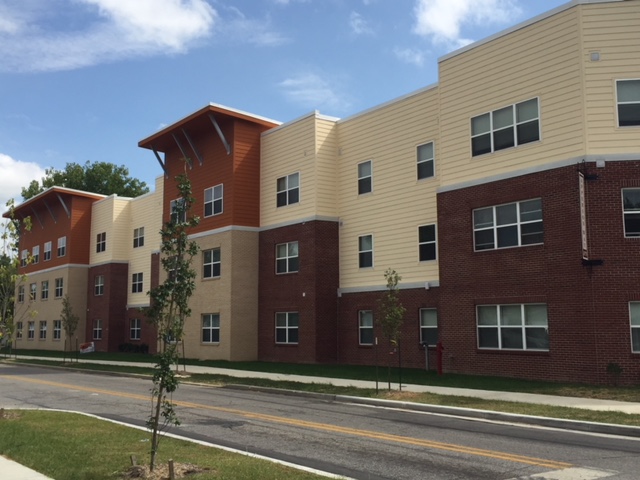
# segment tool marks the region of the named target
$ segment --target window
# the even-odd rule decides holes
[[[177,199],[170,202],[171,220],[172,223],[186,223],[186,206],[184,201],[181,197]]]
[[[433,142],[417,146],[417,180],[434,177],[434,146]]]
[[[276,273],[279,274],[297,272],[299,267],[298,248],[298,241],[276,245]]]
[[[216,248],[212,249],[203,251],[203,278],[213,278],[220,277],[221,273],[221,255],[220,248]]]
[[[640,236],[640,188],[627,188],[622,189],[623,205],[624,227],[625,237],[636,237]]]
[[[45,321],[40,321],[39,328],[40,326],[39,333],[39,339],[42,340],[46,340],[47,332],[47,322]]]
[[[17,322],[16,323],[16,339],[22,339],[23,337],[23,322],[21,321]]]
[[[220,319],[219,314],[203,314],[202,317],[202,343],[220,343]]]
[[[60,257],[64,257],[66,254],[66,236],[58,238],[57,243],[57,256]]]
[[[528,143],[540,140],[539,123],[538,98],[530,100],[506,107],[471,118],[472,148],[472,156],[476,156]]]
[[[28,340],[32,340],[35,339],[35,322],[33,321],[29,321],[28,324]]]
[[[299,173],[295,173],[287,176],[278,178],[277,181],[277,207],[281,207],[299,202]]]
[[[130,319],[130,339],[133,340],[140,340],[141,338],[141,320],[138,318],[132,318],[134,319]]]
[[[96,296],[100,296],[104,294],[104,275],[96,275],[94,281],[94,295]]]
[[[131,292],[134,293],[141,293],[143,290],[143,273],[136,273],[132,274],[132,288]]]
[[[359,243],[359,268],[364,268],[373,267],[373,235],[366,235],[364,236],[360,236],[358,241]]]
[[[418,226],[419,255],[419,261],[430,261],[436,259],[436,226],[434,224],[430,225]]]
[[[25,289],[23,285],[20,285],[18,288],[18,302],[20,303],[24,303],[25,295]]]
[[[204,194],[204,216],[207,217],[220,214],[223,212],[223,185],[221,184],[214,187],[209,188],[205,189]]]
[[[41,282],[41,300],[48,300],[49,292],[49,284],[48,280],[46,280]]]
[[[438,333],[437,310],[430,308],[420,309],[420,339],[421,343],[431,346],[435,346],[438,341]]]
[[[35,282],[30,284],[30,290],[29,299],[32,301],[36,300],[37,296],[37,282],[36,284]]]
[[[96,319],[93,323],[93,339],[96,340],[101,340],[102,338],[102,322],[100,319]]]
[[[55,281],[55,298],[62,298],[63,294],[63,287],[64,285],[63,278],[56,278]]]
[[[359,312],[359,345],[374,345],[374,336],[373,313],[371,310],[363,310]]]
[[[51,258],[52,242],[50,241],[44,243],[44,247],[43,258],[44,261],[48,261],[52,259]]]
[[[630,302],[629,304],[630,316],[631,333],[632,353],[640,353],[640,302]]]
[[[61,339],[61,335],[62,327],[61,320],[54,320],[53,323],[53,340],[59,340]]]
[[[299,317],[298,312],[280,312],[276,314],[276,343],[283,344],[298,344],[298,339]]]
[[[617,81],[617,100],[618,122],[618,126],[636,126],[640,125],[640,79],[634,80],[621,80]]]
[[[100,253],[105,251],[106,249],[106,232],[103,232],[96,235],[96,253]]]
[[[367,161],[358,164],[358,194],[360,195],[372,192],[372,161]]]
[[[26,250],[22,250],[21,255],[21,259],[20,263],[21,267],[25,267],[28,263],[29,252],[25,249]]]
[[[491,249],[538,244],[543,243],[543,227],[541,198],[519,202],[473,210],[474,232],[475,251]]]
[[[483,349],[537,350],[549,351],[547,308],[546,304],[513,304],[511,305],[479,305],[477,311],[478,348]]]
[[[144,245],[144,227],[142,227],[134,229],[133,238],[133,248],[137,248],[145,246]]]
[[[32,247],[32,263],[35,264],[39,263],[40,257],[40,249],[39,245]]]

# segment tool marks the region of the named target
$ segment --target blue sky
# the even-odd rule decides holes
[[[0,0],[0,202],[20,197],[20,188],[43,176],[45,167],[64,168],[67,162],[104,161],[127,166],[131,174],[152,186],[161,169],[152,153],[137,147],[137,142],[211,102],[285,122],[315,110],[341,119],[437,82],[437,60],[440,56],[568,2],[564,0]]]

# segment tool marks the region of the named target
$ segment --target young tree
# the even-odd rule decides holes
[[[191,268],[192,258],[198,251],[197,243],[188,239],[188,230],[199,223],[199,218],[190,215],[193,202],[191,184],[186,174],[176,177],[180,200],[175,203],[175,209],[172,213],[170,221],[166,222],[161,232],[161,263],[166,275],[165,281],[150,291],[150,307],[145,310],[147,319],[157,330],[160,348],[153,376],[152,398],[152,411],[146,425],[152,431],[150,470],[154,470],[161,434],[171,425],[180,425],[170,397],[177,388],[179,382],[172,368],[179,360],[179,353],[178,349],[183,337],[185,320],[190,316],[189,300],[195,289],[195,280],[196,272]]]
[[[395,270],[388,268],[384,274],[387,289],[379,301],[379,307],[380,313],[378,321],[382,329],[384,336],[388,339],[390,346],[396,349],[398,355],[399,377],[399,389],[401,389],[402,382],[401,371],[401,331],[406,310],[400,301],[398,285],[402,278]]]
[[[69,351],[73,350],[71,341],[77,329],[79,322],[79,317],[73,313],[71,302],[68,293],[63,298],[62,305],[61,318],[61,322],[63,329],[65,333],[65,337],[69,342]],[[65,348],[66,346],[66,340],[65,342]]]

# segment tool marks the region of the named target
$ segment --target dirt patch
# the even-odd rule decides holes
[[[153,472],[150,473],[149,466],[143,465],[131,466],[120,478],[125,479],[163,480],[167,480],[170,478],[169,465],[167,464],[160,464],[155,467]],[[178,479],[184,478],[201,472],[209,471],[209,469],[201,468],[193,464],[179,463],[174,463],[174,470],[175,478]]]
[[[394,390],[388,391],[381,394],[383,398],[388,400],[403,401],[413,401],[421,394],[413,392],[405,392]]]
[[[0,420],[11,420],[16,419],[20,417],[20,412],[16,411],[8,411],[3,408],[0,408]]]

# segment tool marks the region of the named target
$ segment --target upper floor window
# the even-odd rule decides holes
[[[476,156],[528,143],[536,141],[540,139],[538,99],[534,98],[530,100],[506,107],[471,118],[472,148],[472,156]]]
[[[299,267],[298,246],[298,241],[276,245],[276,274],[297,272]]]
[[[28,264],[29,254],[28,250],[24,249],[26,250],[22,250],[21,254],[21,258],[20,265],[23,267],[27,265]]]
[[[437,310],[433,308],[424,308],[420,310],[420,340],[423,345],[434,346],[438,343],[438,333]]]
[[[627,188],[622,189],[623,205],[624,227],[625,237],[636,237],[640,236],[640,188]]]
[[[145,246],[144,245],[144,227],[141,227],[134,229],[133,236],[133,248],[137,248]]]
[[[49,284],[48,280],[46,280],[41,282],[41,300],[46,301],[44,300],[48,300],[49,290]]]
[[[57,256],[60,257],[64,257],[66,254],[66,236],[58,238],[57,243]]]
[[[543,243],[543,227],[541,198],[473,210],[474,232],[474,243],[476,251],[483,250],[537,244]]]
[[[617,100],[618,122],[618,126],[636,126],[640,125],[640,79],[634,80],[619,80],[616,82],[617,88]]]
[[[276,315],[276,343],[289,344],[297,344],[298,342],[299,317],[298,312],[278,312]]]
[[[220,277],[221,273],[221,253],[220,248],[213,248],[215,249],[203,250],[203,278],[211,278]]]
[[[106,249],[106,232],[103,232],[96,235],[96,253],[104,252]]]
[[[32,263],[35,264],[39,263],[40,255],[40,249],[39,245],[32,247]]]
[[[43,258],[44,261],[49,261],[51,258],[52,243],[53,242],[49,241],[44,243],[44,247]]]
[[[104,293],[104,275],[96,275],[94,281],[94,295],[97,296],[102,296]]]
[[[359,249],[359,268],[373,267],[373,235],[365,235],[359,237],[358,241]]]
[[[18,301],[19,303],[23,303],[25,298],[25,289],[24,285],[20,285],[18,288]]]
[[[430,142],[417,147],[417,180],[434,177],[434,143]]]
[[[63,278],[56,278],[55,281],[55,298],[62,298],[63,294],[63,290],[64,284]]]
[[[436,259],[436,227],[435,224],[418,226],[419,254],[419,261],[430,261]]]
[[[220,343],[220,318],[219,314],[202,314],[202,343]]]
[[[204,216],[207,217],[223,213],[223,185],[221,184],[204,190]]]
[[[478,348],[485,349],[543,350],[549,350],[547,308],[546,304],[510,304],[508,305],[478,305],[477,310]]]
[[[295,173],[277,179],[277,207],[279,207],[297,203],[299,202],[299,173]]]
[[[180,198],[170,201],[171,223],[186,223],[186,208],[184,200],[185,199]]]
[[[374,345],[374,333],[373,312],[370,310],[362,310],[358,312],[359,322],[359,345]]]
[[[32,301],[36,300],[37,292],[37,282],[36,284],[35,282],[30,284],[30,288],[29,299]]]
[[[134,293],[141,293],[143,290],[143,274],[142,272],[140,273],[136,273],[132,274],[132,287],[131,292]]]
[[[359,195],[372,192],[372,163],[370,160],[358,164],[358,193]]]
[[[629,302],[630,316],[631,336],[632,350],[633,353],[640,353],[640,302]]]

